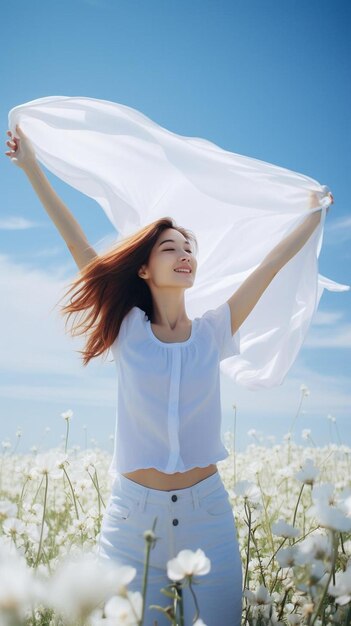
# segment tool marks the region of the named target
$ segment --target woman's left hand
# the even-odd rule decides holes
[[[334,199],[332,194],[330,191],[328,195],[330,196],[331,200],[331,204],[335,203],[334,202]],[[331,205],[329,205],[326,209],[326,213],[328,213],[329,210]]]
[[[316,208],[320,203],[317,193],[313,191],[314,192],[310,192],[310,208]],[[331,199],[331,204],[335,203],[334,202],[334,200],[333,196],[331,192],[328,192],[328,194]],[[328,213],[328,211],[331,205],[328,205],[327,209],[326,207],[326,213]]]

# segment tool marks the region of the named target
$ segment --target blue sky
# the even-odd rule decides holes
[[[0,275],[2,294],[0,309],[1,339],[0,370],[0,441],[15,444],[17,427],[23,431],[18,450],[29,451],[34,444],[43,448],[58,445],[66,427],[61,412],[73,409],[69,443],[85,447],[85,441],[112,450],[116,403],[115,365],[96,360],[83,369],[77,352],[84,343],[66,335],[56,304],[77,267],[23,172],[5,157],[8,110],[22,103],[46,96],[85,96],[114,101],[136,108],[161,125],[181,135],[203,137],[228,150],[283,166],[314,178],[331,188],[335,202],[327,216],[319,273],[350,286],[351,228],[349,189],[351,158],[350,28],[351,6],[347,0],[286,0],[122,0],[63,0],[52,2],[18,0],[15,4],[1,3],[0,15],[3,26],[1,59],[2,95],[0,102],[3,151],[1,160]],[[308,337],[282,386],[254,392],[237,386],[221,373],[223,432],[233,429],[233,403],[237,406],[237,448],[243,450],[252,440],[247,431],[252,428],[280,442],[298,408],[302,383],[310,390],[294,429],[295,442],[309,444],[301,438],[301,429],[309,429],[317,446],[338,440],[335,424],[326,417],[334,415],[341,440],[351,446],[351,396],[350,375],[351,321],[350,310],[351,292],[335,293],[325,290]],[[76,217],[92,245],[114,231],[100,206],[45,171],[54,188]]]

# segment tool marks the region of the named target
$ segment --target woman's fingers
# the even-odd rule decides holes
[[[6,145],[12,150],[4,153],[7,156],[12,157],[16,156],[16,152],[18,148],[18,139],[14,136],[12,136],[12,132],[8,129],[7,134],[11,139],[6,141]]]

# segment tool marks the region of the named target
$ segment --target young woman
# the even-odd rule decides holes
[[[211,562],[210,572],[200,579],[195,591],[201,618],[206,626],[240,626],[242,610],[242,567],[232,507],[215,463],[228,455],[220,436],[221,413],[219,375],[219,361],[240,352],[239,328],[279,270],[296,254],[311,235],[320,220],[320,212],[314,212],[274,249],[226,302],[192,320],[188,319],[183,293],[194,284],[197,269],[196,238],[193,233],[178,225],[169,217],[158,219],[124,240],[112,250],[98,256],[90,245],[79,225],[54,191],[38,164],[31,143],[18,126],[16,137],[8,130],[10,151],[6,153],[26,174],[48,213],[63,237],[80,271],[70,290],[76,289],[64,311],[69,315],[87,310],[85,322],[76,327],[88,336],[82,364],[111,349],[118,371],[118,419],[116,423],[115,449],[109,472],[114,478],[112,492],[103,520],[99,542],[99,555],[135,567],[138,573],[129,586],[130,590],[141,590],[145,555],[144,531],[155,526],[156,541],[151,553],[146,601],[146,626],[169,624],[167,618],[155,609],[147,609],[150,604],[168,605],[168,600],[160,590],[171,582],[167,577],[167,562],[183,549],[202,549]],[[190,626],[196,611],[190,588],[183,588],[185,624]]]

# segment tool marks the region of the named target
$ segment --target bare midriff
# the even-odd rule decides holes
[[[159,490],[164,490],[168,491],[190,487],[218,471],[217,467],[214,463],[206,467],[196,467],[184,472],[177,472],[173,474],[167,474],[153,468],[139,469],[132,472],[123,473],[123,476],[146,487]]]

